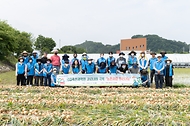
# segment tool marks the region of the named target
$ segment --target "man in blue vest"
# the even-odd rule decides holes
[[[80,61],[82,72],[83,75],[85,72],[85,66],[87,63],[88,57],[86,53],[84,52],[82,55],[82,57]]]
[[[135,51],[132,51],[128,54],[128,68],[131,69],[132,67],[138,67],[138,66],[136,66],[138,64],[138,61],[136,57],[136,52]],[[135,65],[135,66],[134,65]]]
[[[28,52],[27,51],[23,51],[22,56],[23,54],[24,64],[27,64],[29,61]]]
[[[160,53],[162,57],[161,58],[162,61],[164,61],[165,64],[165,62],[168,58],[166,55],[165,57],[166,51],[161,51]]]
[[[108,67],[110,67],[112,61],[116,62],[115,61],[115,58],[113,56],[113,52],[109,52],[109,54],[108,52],[109,56],[106,61]]]
[[[150,81],[151,85],[153,82],[153,78],[155,75],[155,71],[153,67],[154,67],[154,64],[157,60],[156,55],[155,57],[156,53],[154,52],[152,52],[149,54],[153,56],[149,59],[149,61],[150,75]]]
[[[33,64],[36,64],[37,62],[38,57],[37,52],[38,51],[33,51],[31,58],[32,58],[33,62]]]
[[[158,88],[162,89],[163,87],[163,83],[164,79],[163,81],[164,73],[165,63],[161,60],[161,56],[158,56],[157,58],[158,60],[154,63],[154,67],[153,67],[155,71],[155,79],[156,89],[160,89]]]
[[[104,53],[102,53],[101,52],[100,57],[97,61],[98,68],[101,67],[101,63],[104,62],[106,65],[106,59],[104,57]]]
[[[172,82],[174,73],[173,70],[172,60],[168,59],[165,61],[166,63],[164,74],[165,76],[165,81],[166,87],[172,87]]]
[[[91,74],[95,73],[96,67],[94,63],[95,62],[92,62],[93,59],[92,58],[88,58],[88,61],[85,65],[85,70],[86,74]]]
[[[43,72],[44,66],[41,62],[41,59],[37,59],[37,63],[34,65],[35,71],[35,85],[37,86],[41,85],[39,86],[43,86]],[[39,81],[40,81],[40,82],[39,83]]]

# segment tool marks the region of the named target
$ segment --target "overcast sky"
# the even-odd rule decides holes
[[[102,42],[105,44],[118,44],[121,39],[127,39],[134,35],[139,34],[145,35],[148,34],[156,34],[162,37],[173,40],[181,41],[185,42],[190,43],[190,0],[0,0],[0,20],[7,20],[8,23],[15,28],[22,31],[30,32],[36,37],[40,34],[46,37],[50,37],[54,39],[57,43],[57,47],[67,45],[72,45],[81,43],[87,40]],[[62,42],[59,45],[59,39]]]

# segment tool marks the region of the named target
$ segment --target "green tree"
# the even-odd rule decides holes
[[[8,24],[4,21],[0,21],[0,55],[2,59],[4,56],[8,56],[9,55],[15,51],[17,46],[18,46],[18,42],[17,44],[15,37],[16,39],[15,35],[18,31],[13,28]]]
[[[46,51],[47,53],[51,52],[56,45],[55,41],[51,38],[45,37],[41,35],[39,35],[34,44],[35,48],[35,49],[40,50],[42,51],[40,52]]]
[[[32,48],[33,45],[32,36],[30,33],[24,32],[20,32],[22,33],[18,32],[16,38],[16,42],[17,40],[18,45],[15,51],[18,55],[19,54],[23,51],[24,51],[24,50],[28,52],[32,52],[33,49]]]

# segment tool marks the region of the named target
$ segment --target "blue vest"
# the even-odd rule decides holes
[[[27,70],[29,70],[29,72],[27,72],[27,75],[30,76],[34,76],[34,72],[35,74],[34,69],[34,64],[31,62],[32,63],[28,62],[27,65]]]
[[[111,57],[107,58],[107,62],[108,68],[110,66],[112,61],[115,61],[115,58],[113,57],[109,58]]]
[[[51,86],[54,87],[56,82],[56,76],[53,72],[51,75]]]
[[[141,81],[144,82],[148,80],[148,75],[141,75]]]
[[[62,65],[62,72],[65,74],[69,74],[70,67],[69,63],[67,67],[65,67],[63,63]]]
[[[53,69],[53,65],[50,63],[49,64],[46,63],[44,64],[44,68],[47,72],[50,72],[49,74],[47,74],[46,72],[43,72],[43,75],[44,77],[47,77],[47,75],[51,75],[52,72],[51,70]],[[50,71],[51,71],[51,72]]]
[[[136,63],[137,63],[137,59],[138,58],[129,56],[128,61],[128,68],[131,68],[135,62]]]
[[[161,60],[165,62],[168,58],[167,56],[163,56],[165,57],[161,57]]]
[[[145,67],[146,70],[148,66],[148,62],[145,58],[144,60],[144,64],[143,66],[142,59],[143,58],[139,59],[139,66],[141,71],[143,69],[140,67]]]
[[[72,71],[74,74],[78,74],[80,72],[80,68],[76,67],[72,67]]]
[[[98,72],[104,74],[102,73],[106,73],[106,66],[104,69],[100,69],[99,67]]]
[[[27,64],[29,61],[29,57],[28,56],[26,57],[23,56],[24,62],[24,64]]]
[[[40,66],[37,62],[34,66],[34,68],[38,70],[40,72],[41,72],[39,75],[37,71],[35,71],[35,76],[43,76],[43,72],[40,71],[43,70],[43,66],[42,62]]]
[[[71,63],[72,65],[74,61],[77,60],[78,60],[78,61],[80,64],[79,59],[75,58],[74,57],[71,61]]]
[[[85,60],[81,59],[80,62],[82,70],[85,70],[85,65],[88,63],[87,60]]]
[[[103,62],[107,63],[106,62],[106,59],[102,57],[98,59],[97,62],[97,64],[100,68],[100,63]]]
[[[157,70],[158,71],[159,70],[160,71],[160,75],[164,75],[165,62],[164,64],[164,62],[160,60],[159,63],[157,60],[154,64],[155,75],[156,74],[158,74]]]
[[[173,71],[172,64],[170,62],[169,71],[169,76],[173,76]],[[164,69],[164,74],[166,77],[166,69]]]
[[[24,74],[25,72],[25,64],[23,62],[22,65],[19,61],[16,65],[17,69],[17,74]]]
[[[33,64],[36,64],[37,62],[38,56],[36,55],[35,59],[34,56],[31,56],[32,60],[33,60]]]
[[[85,66],[86,70],[86,74],[91,74],[95,72],[95,64],[94,63],[88,64],[88,62]]]
[[[109,69],[111,73],[117,73],[117,66],[110,66]]]
[[[154,67],[153,69],[154,65],[154,64],[157,60],[156,56],[155,58],[150,58],[149,60],[150,70],[154,70]]]

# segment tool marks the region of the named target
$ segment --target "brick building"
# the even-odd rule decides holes
[[[126,52],[134,50],[137,51],[147,51],[147,45],[146,38],[137,38],[133,39],[122,39],[120,43],[120,51],[128,51]]]

